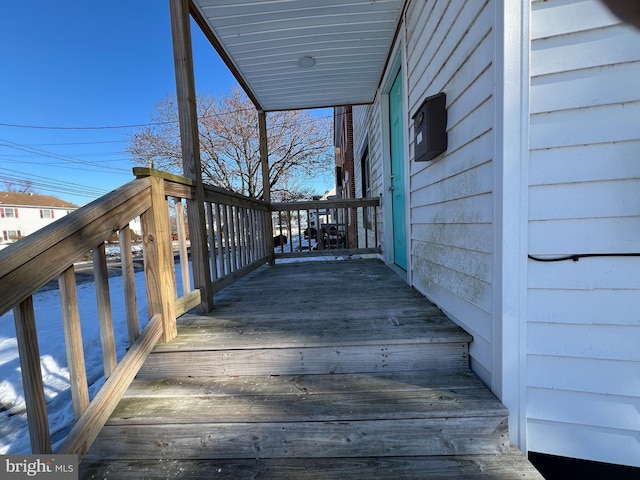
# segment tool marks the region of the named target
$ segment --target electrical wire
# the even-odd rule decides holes
[[[533,261],[542,262],[557,262],[566,261],[570,260],[576,262],[583,258],[598,257],[640,257],[640,253],[588,253],[586,254],[575,254],[558,257],[541,257],[530,255],[528,255],[528,258]]]
[[[0,139],[5,144],[0,144],[1,146],[37,155],[56,159],[78,164],[85,165],[109,171],[114,171],[122,173],[131,173],[126,169],[107,166],[99,166],[87,161],[82,160],[66,155],[57,154],[53,152],[24,145],[4,139]]]
[[[177,120],[171,120],[173,121],[154,122],[134,124],[114,125],[92,126],[63,126],[41,125],[20,124],[6,123],[0,123],[0,127],[20,128],[27,129],[60,130],[74,130],[78,131],[87,130],[101,130],[124,129],[146,127],[176,124],[180,122]],[[245,112],[253,111],[253,109],[240,109],[234,111],[222,112],[199,117],[199,119],[203,119],[235,114]],[[333,114],[323,116],[308,118],[307,121],[313,122],[333,118]]]

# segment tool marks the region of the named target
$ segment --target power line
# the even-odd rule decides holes
[[[73,183],[60,181],[46,177],[43,177],[31,174],[25,177],[20,175],[26,175],[21,172],[17,172],[19,175],[14,176],[0,175],[0,180],[6,183],[33,187],[37,189],[56,193],[58,194],[63,193],[93,198],[101,196],[109,192],[108,191],[89,187],[84,187]],[[34,180],[34,177],[40,178],[44,180]]]
[[[10,148],[41,156],[62,160],[68,162],[85,165],[110,171],[114,171],[122,173],[124,172],[129,173],[129,171],[125,169],[114,167],[104,167],[95,165],[90,162],[78,159],[70,156],[57,154],[46,150],[31,147],[6,140],[0,139],[5,144],[0,144],[0,146],[4,146]]]
[[[115,143],[122,143],[124,140],[113,140],[111,141],[102,141],[80,142],[76,142],[54,143],[50,143],[28,144],[23,144],[29,147],[50,146],[59,146],[82,145],[104,144]]]
[[[39,125],[4,123],[0,123],[0,127],[5,127],[29,129],[60,130],[97,130],[120,129],[125,129],[175,124],[179,123],[177,119],[173,121],[153,122],[136,124],[114,125],[92,126],[61,126]],[[241,109],[233,111],[223,112],[211,114],[198,118],[200,119],[209,118],[245,112],[254,110],[252,109]],[[308,121],[316,121],[333,118],[333,115],[327,115],[325,116],[309,118]]]
[[[70,165],[69,163],[42,162],[38,161],[16,160],[12,157],[0,156],[0,163],[14,165],[17,163],[21,165],[35,165],[43,167],[48,167],[66,169],[78,171],[78,167],[74,165]],[[113,172],[112,174],[121,175],[125,175],[125,169],[121,169],[124,171]],[[113,160],[95,161],[94,163],[109,163],[113,162]],[[94,165],[96,169],[102,168],[98,165]],[[86,171],[90,171],[94,169],[91,168],[87,168]],[[98,173],[103,173],[98,170],[94,170]],[[126,170],[127,173],[130,174],[130,170]]]
[[[141,127],[152,126],[177,123],[177,121],[169,121],[165,122],[157,122],[136,124],[124,125],[93,126],[55,126],[35,125],[0,123],[0,126],[16,128],[53,130],[95,130],[118,129],[138,128]]]
[[[11,172],[20,176],[24,176],[23,179],[26,180],[41,179],[48,182],[52,184],[56,184],[60,186],[71,187],[76,189],[94,192],[98,192],[107,193],[108,191],[103,189],[92,187],[87,187],[83,185],[79,185],[75,183],[43,176],[11,169],[6,169],[5,167],[4,171]]]

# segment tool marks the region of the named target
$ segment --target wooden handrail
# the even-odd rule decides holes
[[[12,245],[0,252],[0,288],[3,292],[0,302],[0,315],[13,308],[23,379],[24,394],[33,453],[50,453],[52,449],[47,417],[44,390],[41,373],[32,296],[39,288],[54,278],[58,277],[71,390],[76,423],[59,452],[84,454],[153,346],[160,339],[169,340],[175,333],[175,283],[171,276],[174,267],[169,230],[169,217],[163,178],[151,177],[134,180]],[[74,264],[92,250],[99,326],[106,382],[94,400],[89,401]],[[129,352],[117,365],[104,242],[119,230],[121,234],[124,291],[127,308],[127,336],[130,340]],[[149,312],[154,318],[140,334],[138,326],[130,240],[129,223],[139,215],[144,221],[145,266]]]
[[[381,205],[378,197],[372,198],[344,199],[319,200],[292,202],[276,202],[271,204],[270,207],[271,211],[283,211],[306,210],[311,210],[337,208],[373,207]]]
[[[85,454],[154,345],[171,340],[177,334],[176,317],[204,302],[202,288],[191,289],[188,264],[188,235],[184,226],[183,199],[187,200],[187,214],[195,202],[193,181],[150,169],[133,169],[138,178],[10,246],[0,252],[0,315],[13,308],[20,360],[24,378],[24,393],[33,453],[50,453],[51,445],[37,342],[32,296],[38,289],[53,279],[58,278],[72,397],[76,423],[57,452]],[[379,199],[338,200],[269,204],[208,185],[204,192],[208,255],[198,269],[211,275],[211,291],[216,292],[274,258],[269,246],[272,211],[378,208]],[[73,264],[92,251],[101,341],[106,382],[95,398],[89,403],[75,275]],[[119,231],[129,351],[118,364],[116,356],[113,324],[104,242]],[[141,333],[138,324],[129,223],[139,216],[142,224],[145,278],[150,321]],[[175,268],[168,197],[178,198],[175,212],[183,285],[182,297],[176,290]],[[363,252],[376,251],[369,248],[359,248]]]
[[[0,299],[0,316],[50,281],[75,262],[82,255],[104,241],[150,207],[150,179],[145,179],[135,180],[41,229],[0,251],[0,288],[3,293]]]

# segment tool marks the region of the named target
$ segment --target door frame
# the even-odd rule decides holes
[[[381,83],[380,117],[382,137],[383,188],[382,197],[383,217],[385,226],[383,236],[384,243],[383,256],[385,263],[407,282],[411,284],[411,261],[410,248],[411,244],[410,205],[410,195],[409,182],[410,172],[408,158],[408,102],[406,93],[407,87],[406,70],[401,40],[394,46],[387,69]],[[403,155],[405,163],[404,174],[405,206],[404,205],[406,232],[406,250],[407,266],[406,271],[395,264],[393,234],[392,191],[388,189],[391,185],[391,157],[390,134],[390,101],[389,92],[399,72],[403,73],[401,77],[403,94],[402,104],[403,116]]]

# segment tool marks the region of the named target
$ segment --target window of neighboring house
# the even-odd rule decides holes
[[[19,239],[20,237],[21,239],[21,234],[20,230],[6,230],[8,231],[3,231],[3,237],[4,241],[8,241],[10,240],[14,241]]]
[[[41,209],[40,212],[40,218],[49,219],[53,219],[54,217],[54,211],[49,209]]]
[[[18,218],[18,209],[16,208],[0,208],[0,218]]]
[[[372,196],[370,173],[370,163],[368,146],[366,147],[361,157],[362,197],[368,198]],[[372,207],[368,207],[364,209],[364,222],[365,228],[370,229],[372,228],[372,222],[373,218]]]

